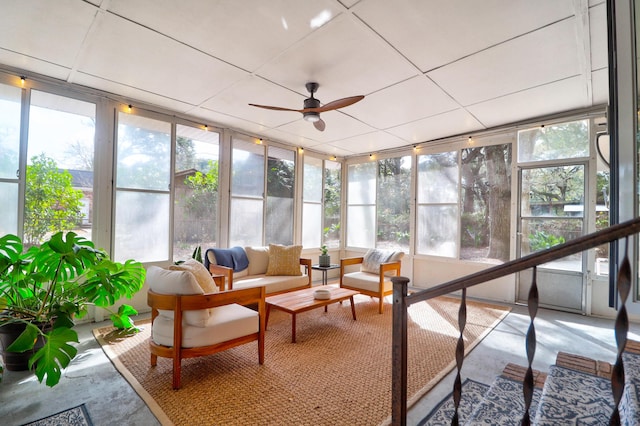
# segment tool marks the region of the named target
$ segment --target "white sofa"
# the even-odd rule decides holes
[[[229,264],[222,266],[214,253],[220,249],[208,249],[205,254],[205,263],[217,284],[222,289],[239,289],[264,286],[266,291],[266,296],[311,287],[311,259],[300,258],[301,246],[286,246],[271,244],[267,247],[243,247],[242,249],[248,261],[248,266],[243,269],[234,271],[234,267]],[[236,246],[234,253],[238,254],[240,248]]]

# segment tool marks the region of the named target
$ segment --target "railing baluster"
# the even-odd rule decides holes
[[[409,279],[401,276],[391,277],[393,285],[392,354],[392,425],[406,426],[407,404],[407,367],[408,363],[407,344],[407,335],[408,307],[406,303],[406,299],[408,292],[408,285]]]
[[[522,426],[529,426],[531,422],[529,410],[532,402],[534,387],[534,379],[532,366],[536,348],[536,336],[534,322],[538,310],[539,298],[537,284],[537,267],[534,266],[532,272],[533,275],[530,290],[529,290],[527,302],[530,319],[530,324],[526,336],[526,350],[528,362],[527,370],[523,382],[523,393],[525,405],[523,416],[521,423]]]
[[[459,418],[458,411],[462,394],[461,371],[463,365],[465,348],[463,335],[466,324],[467,315],[466,296],[466,289],[463,289],[458,316],[458,323],[460,332],[455,352],[457,373],[454,383],[453,392],[453,398],[455,411],[451,421],[451,426],[458,426],[459,422]]]
[[[626,306],[626,301],[629,295],[631,286],[631,270],[628,255],[628,250],[629,238],[625,238],[625,254],[620,266],[618,273],[617,289],[621,304],[616,317],[615,324],[615,336],[618,351],[616,361],[612,370],[611,381],[612,391],[614,399],[614,409],[609,422],[610,425],[620,425],[621,422],[619,410],[619,404],[622,398],[624,391],[625,375],[622,356],[626,346],[629,324]]]

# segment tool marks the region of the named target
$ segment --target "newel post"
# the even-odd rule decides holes
[[[393,313],[392,336],[392,425],[406,426],[407,408],[407,321],[408,315],[405,297],[407,296],[409,279],[401,276],[391,278],[393,285]]]

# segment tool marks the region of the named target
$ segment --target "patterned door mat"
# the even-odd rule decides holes
[[[463,424],[469,417],[476,405],[480,403],[483,399],[490,386],[467,378],[462,385],[462,397],[458,413],[460,424]],[[454,405],[451,393],[446,397],[422,420],[418,424],[418,426],[441,425],[450,424],[454,411]]]
[[[26,426],[49,426],[53,425],[60,426],[93,426],[88,413],[84,404],[75,407],[71,408],[36,421],[23,425]]]

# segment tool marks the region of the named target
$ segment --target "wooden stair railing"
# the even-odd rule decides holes
[[[409,279],[405,277],[392,277],[393,287],[392,365],[392,425],[406,425],[407,407],[407,333],[408,309],[412,304],[462,290],[459,314],[459,325],[460,333],[456,349],[456,361],[457,373],[453,389],[455,413],[451,425],[458,425],[458,409],[461,396],[461,379],[460,374],[464,357],[463,331],[466,324],[466,289],[488,281],[533,268],[533,279],[527,300],[530,322],[525,343],[528,362],[528,367],[523,384],[525,407],[521,424],[530,425],[529,412],[534,384],[531,366],[533,362],[536,346],[534,320],[537,314],[539,300],[536,279],[536,270],[539,265],[625,238],[627,247],[629,236],[640,233],[640,217],[632,220],[580,237],[558,246],[539,252],[427,289],[408,286]],[[626,250],[618,274],[617,286],[620,303],[615,322],[615,332],[618,355],[612,371],[611,381],[615,407],[610,420],[611,426],[620,424],[618,405],[623,395],[624,383],[624,370],[621,357],[626,345],[629,325],[626,304],[631,288],[631,268]]]

